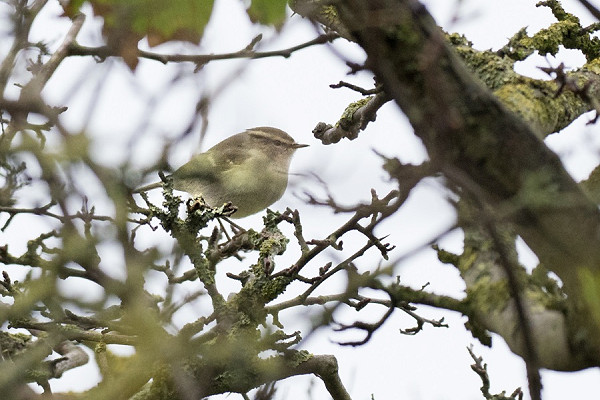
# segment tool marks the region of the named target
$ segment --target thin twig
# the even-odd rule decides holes
[[[248,48],[249,46],[235,52],[216,54],[197,55],[179,54],[163,54],[142,50],[138,50],[138,57],[158,61],[164,64],[171,62],[192,62],[198,65],[204,65],[211,61],[237,59],[257,59],[278,56],[288,58],[295,52],[312,46],[331,42],[340,37],[335,33],[325,33],[311,40],[285,49],[270,51],[259,52]],[[119,55],[107,46],[95,47],[89,47],[83,46],[77,43],[72,43],[69,49],[69,55],[74,56],[94,56],[103,59],[109,57],[115,57]]]

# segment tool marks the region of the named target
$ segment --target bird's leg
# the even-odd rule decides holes
[[[231,225],[234,234],[247,231],[239,225],[233,222],[229,217],[237,211],[237,207],[230,202],[229,202],[222,205],[216,212],[217,218],[224,220]]]
[[[227,218],[225,217],[217,217],[217,220],[220,226],[221,230],[225,235],[227,239],[228,242],[231,241],[231,237],[230,237],[221,220],[221,218]]]
[[[237,211],[237,207],[236,207],[230,202],[224,204],[218,209],[217,209],[215,214],[220,225],[229,242],[231,239],[221,221],[222,219],[229,223],[233,232],[234,236],[240,233],[247,232],[244,228],[237,224],[232,221],[229,217]]]
[[[242,227],[239,225],[235,223],[229,218],[226,216],[222,216],[218,218],[221,218],[230,224],[235,235],[236,234],[246,232],[246,230]]]

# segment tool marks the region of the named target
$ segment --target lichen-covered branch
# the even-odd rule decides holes
[[[598,108],[594,100],[600,93],[600,69],[597,55],[600,51],[600,41],[594,35],[596,26],[584,27],[576,16],[565,12],[556,0],[537,4],[552,8],[558,21],[549,27],[531,36],[527,35],[525,28],[516,33],[505,46],[496,51],[475,49],[466,37],[456,34],[450,34],[446,37],[472,73],[476,75],[497,97],[506,107],[529,123],[535,133],[542,138],[563,129],[584,113]],[[555,55],[560,46],[579,50],[586,55],[588,62],[581,68],[567,72],[567,78],[581,89],[585,88],[587,96],[579,96],[575,90],[562,90],[558,82],[531,78],[517,74],[514,70],[514,64],[534,53]],[[309,16],[331,29],[346,32],[348,27],[340,28],[342,24],[335,6],[328,2],[300,1],[291,2],[292,7],[302,15]],[[340,127],[341,121],[332,126],[325,123],[319,124],[315,129],[315,135],[326,144],[334,143],[343,137],[352,138],[356,133]],[[347,39],[356,41],[356,37],[350,34],[340,34]],[[356,108],[356,104],[350,104],[346,113]],[[374,107],[368,114],[372,116],[378,107]],[[355,130],[362,125],[358,121]]]
[[[567,326],[587,337],[577,343],[577,354],[565,354],[567,361],[555,359],[555,368],[582,368],[597,361],[582,361],[585,354],[599,354],[600,342],[596,334],[589,336],[583,332],[600,332],[600,314],[597,295],[600,279],[600,237],[597,232],[600,225],[600,212],[565,171],[557,156],[550,151],[537,136],[542,129],[546,134],[562,127],[572,118],[592,106],[579,104],[576,111],[567,107],[568,118],[550,123],[524,116],[525,121],[507,109],[507,98],[500,94],[508,89],[498,80],[483,79],[488,85],[496,82],[495,95],[480,82],[463,62],[423,6],[415,0],[390,0],[379,2],[347,0],[335,3],[338,20],[367,53],[366,67],[372,70],[385,91],[407,115],[415,131],[427,147],[433,166],[447,177],[453,189],[463,190],[501,210],[502,219],[515,223],[516,232],[523,237],[545,266],[558,274],[569,297],[569,304],[578,311],[569,315],[574,317]],[[556,329],[564,329],[563,314],[545,311],[532,317],[532,330],[546,323],[555,324]],[[542,98],[551,98],[556,94],[564,96],[561,101],[577,100],[574,93],[559,92],[559,84],[551,82]],[[534,82],[517,77],[506,62],[500,65],[514,83],[533,86]],[[564,332],[554,338],[561,338],[563,344],[557,346],[566,350],[577,335]],[[473,51],[463,48],[462,58],[475,65],[482,60]],[[591,60],[582,72],[596,79],[592,70],[595,60]],[[500,62],[509,54],[506,50],[495,58]],[[592,316],[582,321],[573,315]],[[321,23],[328,24],[318,15],[312,14]],[[310,2],[313,11],[318,10],[316,2]],[[513,105],[523,107],[524,101],[516,101]],[[590,33],[575,27],[582,36]],[[561,23],[569,17],[558,14]],[[538,110],[531,115],[549,115]],[[515,322],[519,319],[513,314],[508,318]],[[546,2],[558,13],[556,5]],[[531,45],[541,47],[534,39]],[[539,93],[525,97],[538,97]]]
[[[375,121],[377,112],[384,104],[390,100],[384,92],[380,92],[373,96],[367,97],[351,104],[347,107],[339,121],[333,126],[320,121],[313,130],[314,136],[326,145],[339,142],[343,137],[352,140],[357,138],[360,131],[364,131],[369,123]]]

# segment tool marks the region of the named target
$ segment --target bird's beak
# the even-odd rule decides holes
[[[306,144],[303,144],[295,143],[291,146],[295,149],[307,147],[310,145]]]

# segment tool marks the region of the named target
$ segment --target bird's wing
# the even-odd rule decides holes
[[[217,168],[223,173],[238,165],[242,164],[251,154],[239,150],[239,149],[228,147],[223,147],[216,151],[211,151],[193,156],[191,160],[175,171],[172,175],[177,179],[188,179],[190,178],[203,180],[208,183],[218,181]]]

